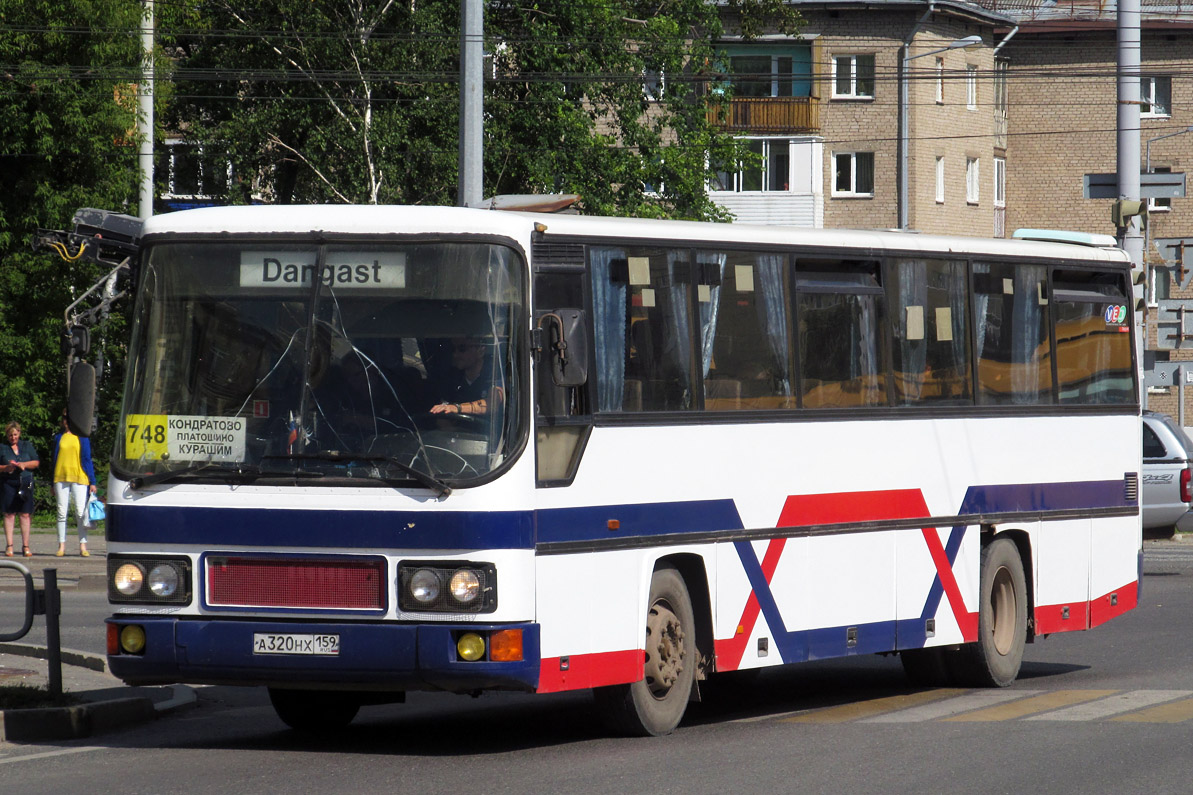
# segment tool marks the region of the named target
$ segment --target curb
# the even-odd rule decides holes
[[[197,694],[193,688],[183,685],[170,686],[170,698],[156,702],[148,696],[139,696],[101,700],[72,706],[6,710],[0,710],[0,744],[9,741],[25,742],[79,739],[141,723],[197,705]],[[106,673],[106,660],[101,656],[78,651],[63,649],[61,655],[62,663]],[[45,646],[5,643],[0,645],[0,653],[45,659],[47,650]]]

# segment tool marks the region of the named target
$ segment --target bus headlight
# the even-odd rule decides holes
[[[162,598],[169,598],[179,590],[180,578],[175,566],[168,564],[159,564],[150,570],[148,577],[148,587],[153,595]]]
[[[480,593],[480,580],[475,571],[468,569],[461,569],[453,574],[450,581],[449,588],[452,597],[461,604],[468,604],[474,601]]]
[[[145,573],[143,568],[135,563],[126,563],[118,567],[112,579],[112,585],[118,593],[124,596],[132,596],[138,593],[142,588]]]
[[[463,613],[493,613],[497,606],[496,569],[495,564],[458,561],[411,561],[398,564],[398,579],[399,609],[410,612]]]
[[[409,590],[411,596],[417,602],[424,605],[434,603],[439,597],[441,586],[439,578],[435,572],[429,569],[418,569],[410,579]]]
[[[189,558],[116,554],[108,556],[108,591],[109,601],[115,604],[187,604],[191,598],[191,562]]]

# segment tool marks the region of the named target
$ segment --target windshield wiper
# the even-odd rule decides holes
[[[139,489],[178,478],[209,472],[255,478],[268,477],[307,478],[323,478],[325,473],[307,471],[299,469],[285,470],[264,470],[256,466],[245,464],[230,465],[207,462],[179,469],[131,478],[129,484],[132,489]]]
[[[318,460],[332,462],[348,462],[355,461],[384,462],[394,466],[423,486],[436,491],[439,497],[449,496],[452,492],[451,487],[437,478],[410,466],[396,457],[373,453],[347,453],[336,451],[327,451],[316,453],[297,453],[263,456],[262,460],[274,459],[301,460]]]

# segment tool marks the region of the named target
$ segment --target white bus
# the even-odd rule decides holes
[[[1119,250],[1056,243],[411,207],[262,207],[210,208],[153,217],[143,227],[126,389],[109,485],[110,671],[130,683],[263,684],[283,721],[302,730],[347,724],[362,704],[401,700],[407,690],[551,692],[593,688],[599,711],[615,729],[642,735],[671,732],[708,678],[724,672],[851,655],[899,652],[912,680],[1002,687],[1016,679],[1026,643],[1051,633],[1090,628],[1136,606],[1142,548],[1138,501],[1141,441],[1130,264]]]

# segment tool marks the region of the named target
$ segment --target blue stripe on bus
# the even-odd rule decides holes
[[[382,511],[175,507],[109,504],[107,535],[110,542],[135,543],[173,543],[205,546],[304,547],[343,549],[533,549],[533,513],[526,511]]]
[[[646,503],[538,510],[538,532],[537,539],[539,543],[600,540],[630,537],[648,537],[667,534],[711,532],[730,530],[742,530],[744,526],[733,499]],[[618,529],[612,531],[609,525],[610,520],[618,521]]]

